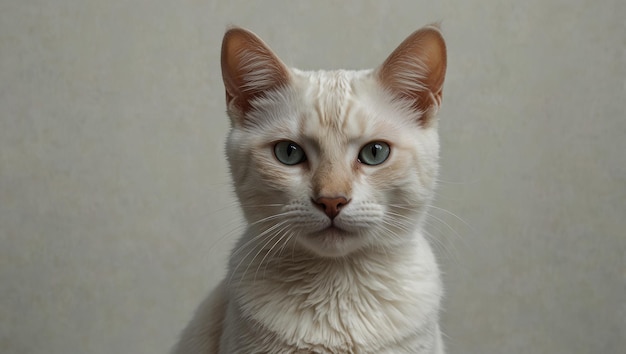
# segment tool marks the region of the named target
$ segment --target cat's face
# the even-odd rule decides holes
[[[228,139],[227,153],[238,196],[253,235],[256,247],[277,254],[287,247],[302,247],[317,255],[328,257],[343,256],[368,247],[385,248],[405,242],[416,228],[432,196],[437,174],[438,142],[434,114],[440,102],[442,92],[428,87],[428,73],[413,73],[420,81],[408,86],[417,92],[393,92],[407,86],[406,82],[393,83],[409,77],[407,73],[385,72],[387,66],[400,64],[386,62],[379,70],[359,71],[306,72],[286,68],[256,37],[244,31],[238,36],[225,37],[224,51],[228,52],[228,41],[241,45],[234,53],[240,62],[234,64],[223,58],[224,78],[233,126]]]

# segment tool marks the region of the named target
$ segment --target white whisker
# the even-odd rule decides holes
[[[450,211],[443,208],[432,205],[431,204],[431,208],[442,211],[454,217],[466,225],[471,231],[475,232],[475,231],[469,223],[468,223],[463,219],[454,213]]]
[[[276,238],[276,236],[280,236],[276,242],[271,246],[269,250],[266,251],[264,256],[259,263],[252,282],[256,282],[256,279],[258,272],[265,261],[272,251],[276,246],[278,244],[283,240],[288,231],[290,227],[290,225],[288,224],[277,231],[275,235],[270,241]],[[266,243],[262,249],[265,249],[269,243]]]
[[[254,236],[243,245],[236,250],[236,251],[232,253],[231,258],[232,258],[241,251],[245,249],[248,245],[253,244],[254,246],[258,246],[261,244],[257,241],[277,228],[289,222],[285,220],[277,224],[262,232],[261,234]],[[237,272],[237,271],[243,262],[246,261],[249,256],[257,247],[252,247],[252,249],[241,259],[236,267],[231,271],[231,275],[229,280],[229,284],[231,282],[232,278]],[[251,262],[248,266],[250,266]]]
[[[276,219],[282,217],[289,216],[293,214],[292,212],[284,212],[284,213],[272,215],[268,217],[264,218],[253,223],[247,225],[251,226],[274,219]],[[254,237],[249,240],[241,247],[238,250],[231,254],[231,258],[232,257],[236,256],[241,248],[247,247],[248,244],[256,241],[258,237],[260,237],[266,234],[266,232],[271,232],[271,230],[273,230],[276,225],[273,225],[275,226],[270,228],[270,229],[263,232],[259,235]]]

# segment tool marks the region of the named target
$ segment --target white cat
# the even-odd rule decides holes
[[[439,271],[431,249],[422,232],[423,220],[432,198],[438,171],[438,141],[436,113],[441,103],[446,64],[446,50],[442,35],[436,26],[427,26],[412,34],[376,70],[307,72],[286,67],[260,38],[241,28],[230,29],[225,35],[222,48],[222,68],[228,111],[232,124],[226,150],[237,194],[247,222],[247,228],[232,253],[227,277],[200,306],[173,352],[179,354],[202,353],[443,353],[438,317],[442,288]]]

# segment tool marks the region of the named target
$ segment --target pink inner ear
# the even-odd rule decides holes
[[[234,106],[243,113],[247,112],[250,108],[250,101],[265,92],[287,84],[289,80],[289,72],[287,68],[265,43],[253,33],[241,28],[233,28],[226,32],[222,45],[222,74],[226,92],[226,101],[229,106]]]
[[[444,40],[438,28],[432,26],[428,26],[413,33],[399,45],[378,69],[377,74],[382,84],[394,94],[413,103],[412,108],[421,112],[429,112],[433,106],[437,107],[441,104],[442,90],[445,77],[446,65],[446,49]]]

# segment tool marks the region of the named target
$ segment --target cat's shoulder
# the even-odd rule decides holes
[[[192,319],[182,333],[179,341],[170,354],[214,353],[218,353],[228,304],[227,286],[223,280],[205,299],[197,309]]]

